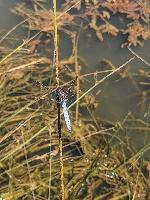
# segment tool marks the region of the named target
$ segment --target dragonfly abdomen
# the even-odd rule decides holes
[[[67,106],[66,101],[63,101],[62,104],[63,112],[66,124],[68,130],[71,132],[71,125],[69,115]]]

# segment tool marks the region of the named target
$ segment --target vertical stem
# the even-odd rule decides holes
[[[51,168],[52,154],[51,148],[52,144],[51,133],[51,127],[49,127],[49,132],[50,146],[49,151],[50,155],[49,160],[49,195],[48,200],[51,200],[51,176],[52,172]]]
[[[57,104],[58,116],[58,132],[59,140],[60,142],[61,134],[61,117],[60,108],[60,104],[58,100]]]
[[[79,35],[75,35],[74,38],[74,50],[75,64],[76,80],[76,99],[80,98],[79,97],[80,85],[80,68],[78,62],[78,55],[77,51],[78,45],[78,41]],[[75,117],[75,121],[76,125],[78,123],[79,109],[79,102],[77,102],[76,105]]]
[[[64,174],[63,161],[62,146],[62,140],[60,137],[59,144],[60,160],[60,164],[61,170],[60,168],[61,172],[61,199],[64,200],[65,200],[65,195],[64,180]]]
[[[57,15],[56,0],[53,0],[54,19],[54,66],[56,70],[56,87],[59,88],[59,71],[58,54],[58,34],[57,19]],[[59,144],[59,153],[60,165],[61,181],[61,199],[64,200],[64,178],[63,163],[62,146],[61,129],[60,112],[60,103],[58,100],[57,104],[58,112],[58,128]],[[58,97],[59,99],[59,96]]]
[[[56,4],[56,0],[53,0],[53,4],[54,16],[54,65],[56,72],[56,84],[58,88],[59,86],[59,73],[58,58],[58,34],[57,19],[57,13]]]
[[[64,175],[63,160],[62,148],[62,144],[61,129],[61,121],[60,108],[60,104],[61,103],[57,102],[58,116],[58,129],[59,143],[59,152],[60,166],[61,181],[61,199],[63,200],[65,199],[64,184]]]

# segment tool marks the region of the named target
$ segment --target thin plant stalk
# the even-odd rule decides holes
[[[75,34],[74,39],[74,52],[75,64],[76,80],[76,99],[80,98],[79,97],[80,85],[80,68],[78,62],[78,52],[76,51],[78,51],[77,47],[78,49],[78,44],[79,34],[76,36]],[[79,109],[79,102],[77,102],[76,105],[75,117],[75,121],[76,125],[78,123]]]
[[[54,67],[56,71],[56,86],[58,89],[59,85],[59,70],[58,53],[58,34],[57,17],[57,7],[56,0],[53,0],[54,19]],[[61,182],[61,199],[63,200],[65,199],[64,188],[64,176],[63,161],[62,146],[61,129],[61,124],[60,117],[61,119],[60,106],[60,102],[57,102],[58,116],[58,128],[59,144],[59,152],[60,168],[60,172],[61,176],[60,174]]]
[[[52,152],[51,147],[52,143],[51,130],[49,130],[49,138],[50,142],[49,155],[50,155],[49,160],[49,195],[48,200],[52,199],[51,198],[51,178],[52,170],[51,166],[52,156]]]

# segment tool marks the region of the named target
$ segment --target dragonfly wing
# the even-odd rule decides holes
[[[62,104],[63,112],[66,124],[68,130],[71,132],[71,125],[69,116],[68,109],[66,103],[66,101],[63,101]]]

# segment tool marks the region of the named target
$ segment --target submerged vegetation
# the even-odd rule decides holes
[[[145,153],[149,152],[150,146],[149,136],[150,130],[150,108],[148,102],[150,98],[149,79],[150,75],[150,63],[133,51],[132,46],[144,45],[144,41],[150,39],[149,19],[150,9],[148,1],[100,0],[85,0],[73,1],[67,0],[62,3],[57,15],[59,35],[64,34],[71,40],[72,46],[69,58],[59,58],[60,86],[71,87],[74,93],[74,101],[70,102],[69,111],[71,120],[72,132],[68,132],[63,121],[62,128],[64,171],[65,199],[70,200],[84,199],[89,200],[150,200],[150,161],[145,157]],[[15,48],[22,39],[18,39],[12,32],[18,27],[16,26],[11,31],[0,37],[0,132],[0,197],[6,200],[29,200],[60,199],[60,181],[59,146],[57,130],[57,104],[51,100],[51,92],[56,89],[55,70],[53,61],[54,39],[54,16],[53,9],[46,8],[47,0],[28,1],[15,5],[12,12],[24,18],[20,24],[28,30],[28,36],[19,47]],[[133,95],[137,96],[144,117],[140,119],[133,115],[131,111],[127,113],[124,119],[117,122],[99,118],[95,113],[99,106],[99,100],[104,88],[99,86],[110,78],[118,84],[127,78],[137,90]],[[78,53],[80,33],[87,34],[92,29],[100,42],[105,42],[106,33],[116,38],[120,34],[124,39],[121,47],[129,49],[131,57],[118,68],[111,61],[104,59],[99,62],[98,70],[87,74],[80,72],[89,64]],[[129,137],[134,133],[138,134],[144,138],[144,143],[140,149],[136,149]],[[147,67],[134,71],[129,71],[129,63],[136,60]],[[91,88],[86,91],[85,86],[86,82]],[[118,27],[113,20],[114,16],[118,23]],[[58,36],[59,46],[62,38]]]

